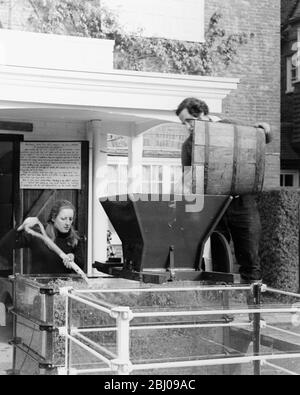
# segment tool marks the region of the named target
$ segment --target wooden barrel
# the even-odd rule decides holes
[[[265,166],[265,150],[266,142],[264,130],[260,128],[251,127],[218,122],[209,122],[197,121],[195,124],[192,155],[193,177],[193,189],[198,193],[202,193],[210,195],[236,195],[258,193],[263,189]]]

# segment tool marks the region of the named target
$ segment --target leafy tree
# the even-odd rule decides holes
[[[38,32],[74,35],[87,37],[113,39],[115,40],[115,68],[120,69],[202,75],[212,75],[218,70],[226,68],[235,61],[239,47],[247,43],[248,38],[246,34],[233,34],[227,35],[225,30],[220,27],[222,15],[217,12],[212,16],[206,33],[205,42],[201,43],[143,37],[142,31],[136,34],[128,33],[120,24],[116,16],[100,5],[100,1],[94,0],[83,1],[79,0],[28,0],[34,10],[29,20],[30,28]]]
[[[3,25],[1,19],[0,20],[0,29],[4,28],[3,27]],[[4,4],[4,0],[0,0],[0,8],[1,6],[2,5]]]
[[[118,64],[120,68],[139,70],[147,70],[185,74],[206,75],[211,75],[221,68],[227,67],[235,60],[240,46],[247,43],[248,39],[246,34],[236,34],[226,35],[226,31],[220,27],[220,23],[222,15],[216,12],[211,18],[208,28],[205,35],[205,42],[203,43],[151,38],[147,38],[140,36],[123,36],[116,40],[116,49],[119,54]]]
[[[45,33],[63,34],[97,38],[113,38],[116,31],[114,30],[118,28],[114,15],[104,8],[99,6],[100,2],[96,0],[89,0],[85,1],[79,0],[27,0],[33,10],[33,12],[28,21],[32,30]]]

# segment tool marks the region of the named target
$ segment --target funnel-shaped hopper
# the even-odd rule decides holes
[[[100,200],[101,203],[123,244],[123,254],[125,267],[138,272],[147,271],[166,270],[169,266],[170,247],[174,250],[174,269],[197,269],[203,253],[203,246],[219,221],[232,199],[227,196],[221,196],[197,195],[181,197],[175,196],[162,195],[153,196],[134,194],[135,195],[116,196]]]

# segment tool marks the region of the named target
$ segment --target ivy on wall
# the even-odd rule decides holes
[[[205,37],[205,42],[203,43],[151,38],[146,38],[141,36],[124,36],[116,40],[117,60],[117,67],[136,70],[155,71],[184,74],[207,75],[212,75],[221,67],[226,68],[229,64],[235,60],[239,47],[248,42],[248,38],[246,34],[236,34],[226,35],[226,31],[220,27],[221,14],[216,12],[211,18]]]
[[[28,21],[30,30],[46,33],[64,34],[81,36],[86,37],[111,39],[115,40],[115,68],[140,71],[149,71],[171,73],[202,75],[213,75],[218,69],[228,67],[232,62],[236,61],[239,48],[248,42],[249,38],[245,33],[228,34],[221,26],[222,15],[217,11],[211,18],[206,33],[204,43],[142,37],[142,31],[134,35],[125,31],[118,21],[117,16],[104,7],[99,6],[100,2],[96,0],[80,1],[82,0],[27,0],[33,9]]]

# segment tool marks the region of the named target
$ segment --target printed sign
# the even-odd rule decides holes
[[[20,186],[21,189],[81,189],[81,142],[23,142],[21,143]]]

